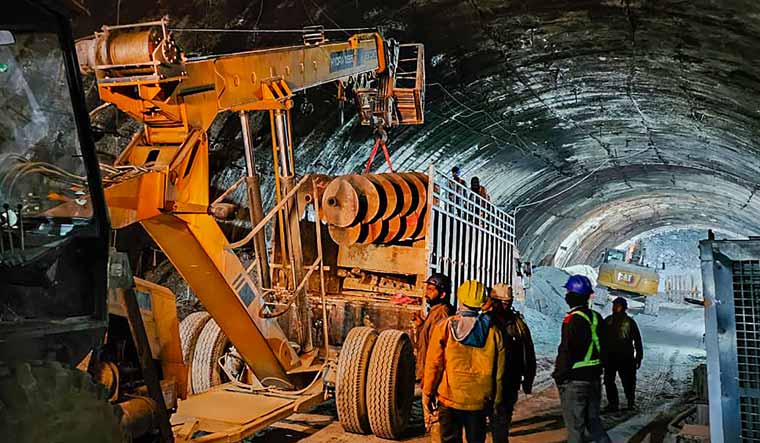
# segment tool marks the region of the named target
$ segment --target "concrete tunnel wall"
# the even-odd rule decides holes
[[[406,42],[424,42],[428,61],[428,84],[425,126],[392,130],[390,147],[396,169],[424,169],[431,163],[443,171],[460,164],[466,179],[477,174],[497,204],[509,211],[517,209],[518,235],[523,256],[537,263],[565,265],[593,261],[604,248],[651,229],[666,227],[712,227],[748,236],[759,232],[760,200],[754,195],[760,186],[760,51],[760,2],[752,0],[695,1],[661,0],[530,0],[458,2],[453,0],[344,2],[340,0],[268,3],[222,0],[210,9],[206,0],[197,0],[177,5],[151,3],[143,10],[121,8],[121,23],[171,13],[182,25],[202,27],[258,28],[296,28],[312,22],[346,26],[384,26],[385,34]],[[371,148],[368,131],[351,120],[339,127],[333,103],[318,100],[314,117],[295,116],[298,172],[359,172]],[[188,36],[186,46],[212,53],[268,45],[267,37],[246,37],[242,42],[229,36]],[[101,1],[76,29],[88,33],[104,22],[114,22],[115,6]],[[215,181],[232,182],[242,171],[225,163],[216,172]],[[261,173],[268,173],[265,137]]]

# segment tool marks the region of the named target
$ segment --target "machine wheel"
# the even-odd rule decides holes
[[[194,350],[198,339],[204,327],[211,318],[210,314],[204,311],[200,311],[191,313],[180,322],[179,331],[183,357],[185,364],[190,365],[192,362]]]
[[[415,362],[411,340],[407,334],[398,330],[385,330],[379,336],[371,357],[368,374],[368,379],[372,381],[367,387],[367,400],[370,425],[373,433],[380,438],[393,439],[399,439],[408,426],[414,394],[415,374]]]
[[[353,433],[366,434],[372,432],[369,421],[366,392],[367,388],[368,372],[373,348],[378,338],[378,334],[374,329],[367,327],[357,327],[350,330],[342,346],[338,361],[336,392],[336,404],[339,420],[345,431]]]
[[[219,360],[224,354],[230,343],[228,339],[214,320],[210,319],[203,328],[199,336],[194,350],[191,368],[192,390],[196,395],[222,383],[222,371],[219,365]]]
[[[94,383],[87,373],[74,369],[66,368],[56,362],[34,362],[21,364],[10,370],[0,368],[4,373],[0,375],[0,433],[4,441],[25,443],[51,441],[63,443],[88,442],[108,443],[125,442],[130,440],[119,424],[120,420],[118,416],[120,410],[109,403],[107,389]]]

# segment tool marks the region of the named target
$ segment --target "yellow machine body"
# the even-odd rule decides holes
[[[354,94],[362,123],[380,127],[423,123],[424,55],[422,45],[400,45],[414,52],[413,73],[406,73],[397,65],[390,69],[386,41],[377,33],[357,34],[342,42],[310,41],[301,45],[237,53],[187,60],[176,46],[165,20],[134,25],[106,27],[92,38],[76,43],[82,72],[95,75],[100,98],[144,125],[112,164],[104,168],[104,189],[114,230],[139,223],[170,260],[257,378],[287,381],[297,372],[317,372],[315,348],[298,355],[275,318],[264,317],[264,291],[251,277],[252,268],[243,265],[215,219],[209,193],[208,130],[219,112],[239,112],[246,133],[247,112],[266,111],[270,114],[277,205],[265,219],[276,223],[275,233],[282,247],[280,268],[289,268],[288,292],[305,297],[305,284],[316,268],[321,269],[321,255],[304,276],[299,233],[292,134],[290,116],[294,92],[336,81],[341,95],[348,80],[360,83]],[[237,441],[288,415],[323,399],[321,383],[313,383],[298,395],[282,396],[216,388],[182,401],[172,419],[176,441]],[[151,295],[152,312],[143,312],[154,356],[161,358],[165,375],[175,378],[180,398],[186,394],[187,371],[177,353],[176,314],[164,315],[176,307],[163,288],[139,281],[137,286]],[[80,210],[74,204],[65,203],[53,209],[59,214]],[[196,439],[197,430],[210,434]],[[112,312],[118,315],[120,307],[114,304]]]
[[[612,260],[600,266],[597,284],[611,290],[622,291],[635,295],[646,296],[656,295],[658,290],[659,282],[659,276],[657,272],[650,268],[615,260]]]

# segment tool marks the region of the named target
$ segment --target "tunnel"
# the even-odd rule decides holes
[[[760,235],[760,106],[760,2],[748,0],[353,0],[107,0],[83,2],[89,13],[72,18],[73,37],[89,37],[102,26],[144,22],[168,16],[172,36],[190,60],[213,63],[237,52],[300,45],[311,47],[346,40],[355,32],[378,31],[383,38],[424,45],[424,124],[387,128],[388,164],[381,156],[367,164],[377,136],[352,106],[339,107],[335,85],[326,81],[293,94],[292,126],[271,126],[269,112],[204,114],[205,129],[183,127],[196,144],[181,176],[174,171],[159,186],[190,183],[198,146],[207,147],[209,194],[196,206],[191,192],[176,193],[194,204],[157,207],[142,228],[117,226],[109,244],[125,254],[141,280],[134,311],[120,314],[137,316],[156,302],[168,319],[152,317],[146,326],[174,332],[172,367],[163,354],[154,361],[190,380],[176,402],[187,405],[207,391],[193,392],[194,377],[211,390],[276,397],[286,403],[310,394],[308,406],[288,404],[250,430],[255,442],[365,441],[350,431],[413,442],[428,441],[425,383],[406,393],[410,433],[401,435],[361,421],[347,425],[341,414],[373,415],[364,397],[358,406],[339,403],[340,382],[329,376],[358,377],[360,395],[423,381],[422,375],[394,385],[369,358],[373,346],[410,373],[426,310],[424,290],[447,292],[405,269],[370,282],[361,266],[342,265],[337,239],[329,268],[353,286],[328,316],[325,285],[308,287],[309,275],[324,264],[322,244],[293,260],[307,226],[309,242],[324,235],[314,200],[303,218],[283,202],[284,189],[296,196],[293,183],[283,184],[275,170],[295,169],[294,181],[303,177],[402,171],[435,173],[415,176],[431,203],[455,194],[451,189],[436,194],[435,176],[449,177],[455,167],[467,181],[477,177],[490,195],[489,210],[510,225],[501,232],[515,266],[514,294],[509,296],[533,332],[535,384],[515,397],[514,442],[566,441],[567,423],[553,378],[566,326],[574,319],[569,278],[594,274],[585,304],[611,318],[623,303],[634,313],[645,342],[637,399],[624,413],[609,407],[603,423],[616,441],[664,441],[672,423],[706,429],[707,359],[714,366],[722,326],[705,331],[705,315],[716,289],[699,272],[714,269],[705,245],[700,259],[698,241],[708,238],[757,240]],[[140,64],[103,64],[81,81],[106,185],[116,188],[122,178],[109,181],[127,146],[132,148],[142,125],[133,118],[139,111],[104,105],[102,85],[119,82],[118,73],[143,72]],[[609,252],[633,246],[649,248],[648,273],[663,272],[652,293],[621,300],[597,283]],[[147,134],[166,120],[188,118],[160,100],[175,93],[188,73],[181,71],[175,83],[149,89],[150,76],[110,89],[143,105],[154,100],[144,144],[187,147],[182,130],[151,141]],[[222,429],[225,419],[197,420],[180,414],[173,433],[191,441],[199,423]],[[224,73],[209,68],[204,82],[178,94],[185,104],[214,89]],[[267,238],[248,232],[261,221],[253,202],[258,199],[281,230]],[[739,287],[744,296],[760,290],[760,264],[753,257]],[[371,222],[367,202],[360,197],[345,228]],[[141,355],[142,369],[129,366],[127,388],[146,395],[139,374],[151,360]],[[150,169],[160,154],[158,147],[134,170],[135,176],[166,173]],[[327,26],[327,41],[304,41],[304,27]],[[157,333],[151,346],[128,348],[128,358],[168,346]],[[219,417],[258,407],[249,397],[246,403],[223,404]],[[293,166],[282,157],[283,130],[293,134]],[[234,187],[259,174],[261,197]],[[415,228],[416,235],[390,246],[411,247],[434,232]],[[461,216],[462,207],[449,215],[480,230],[491,222]],[[272,297],[288,316],[276,318],[256,289]],[[330,344],[331,323],[356,329]],[[350,370],[337,349],[353,340],[365,340],[350,351]],[[371,312],[362,298],[371,289],[381,308]],[[218,198],[232,217],[217,216],[210,201]],[[583,364],[601,365],[601,358],[592,360],[595,332]],[[415,196],[418,210],[404,215],[419,217],[425,207],[419,191]],[[7,204],[0,232],[12,230]],[[386,189],[409,187],[413,179],[399,179]],[[312,348],[311,330],[326,343],[321,349]],[[495,295],[496,281],[474,287]],[[242,252],[233,250],[255,237],[260,242]],[[268,371],[260,382],[256,377],[253,362]],[[201,352],[206,373],[192,370]],[[754,303],[740,314],[760,318]],[[388,330],[395,331],[398,348],[390,349]],[[131,340],[124,321],[117,339]],[[286,208],[277,218],[267,211],[275,205]],[[254,336],[244,349],[231,341]],[[310,270],[296,290],[297,271]],[[285,287],[264,286],[278,275]],[[298,332],[297,339],[285,335],[286,324]],[[487,313],[483,303],[474,309],[479,319]],[[447,288],[449,300],[459,300],[455,288]],[[130,218],[113,210],[110,221]],[[756,415],[760,403],[742,407]],[[125,358],[123,349],[102,351]],[[309,390],[323,384],[327,396]],[[280,266],[268,275],[270,258]],[[616,278],[634,278],[623,269]],[[288,85],[281,77],[268,85]],[[14,221],[22,237],[24,221]],[[88,200],[77,193],[73,204]],[[321,304],[308,305],[317,293]],[[264,348],[260,361],[250,357]],[[226,318],[233,304],[235,319]]]
[[[428,64],[425,125],[391,132],[389,146],[396,169],[421,170],[432,164],[441,171],[460,165],[464,176],[478,175],[497,205],[516,214],[521,253],[533,263],[567,265],[582,263],[626,239],[660,227],[715,227],[746,236],[757,234],[758,204],[757,95],[760,84],[756,51],[759,5],[751,1],[535,1],[316,2],[307,0],[273,6],[237,1],[150,5],[147,10],[102,2],[92,5],[92,16],[78,21],[75,28],[84,35],[103,22],[130,22],[169,13],[174,19],[200,29],[299,28],[303,23],[324,22],[332,26],[380,26],[386,34],[404,41],[424,42]],[[370,137],[350,119],[341,128],[334,105],[309,92],[320,119],[295,117],[299,172],[345,173],[359,171],[371,146]],[[220,53],[270,44],[272,37],[181,33],[190,51]],[[235,173],[223,168],[216,175],[221,179]]]

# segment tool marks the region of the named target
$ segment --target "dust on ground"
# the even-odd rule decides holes
[[[667,421],[688,406],[693,368],[705,361],[703,312],[701,307],[682,304],[663,303],[653,300],[655,315],[638,315],[634,317],[640,327],[644,342],[644,362],[638,373],[637,394],[638,411],[604,415],[603,421],[613,441],[637,443],[648,438],[650,442],[663,442]],[[537,347],[538,371],[533,395],[521,394],[516,407],[510,441],[518,443],[562,442],[567,439],[561,414],[558,392],[550,376],[560,335],[561,321],[565,311],[561,288],[568,274],[555,268],[537,268],[525,303],[516,306],[523,312],[530,327]],[[260,433],[252,442],[299,442],[306,443],[347,442],[378,443],[387,441],[371,436],[344,433],[337,419],[333,403],[328,401],[310,414],[298,414]],[[430,437],[423,435],[421,404],[418,397],[413,408],[412,424],[403,441],[417,443],[428,442]],[[609,304],[600,309],[603,315],[608,315],[612,308]],[[602,405],[607,403],[603,396]]]

